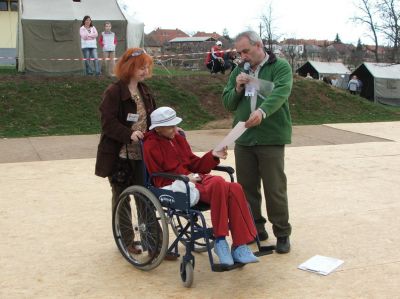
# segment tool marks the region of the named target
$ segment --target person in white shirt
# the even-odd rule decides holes
[[[93,60],[95,69],[96,76],[100,75],[100,69],[97,52],[97,43],[96,39],[98,35],[97,29],[93,26],[90,16],[86,16],[83,18],[80,29],[81,45],[83,56],[85,60],[85,69],[86,75],[93,75],[93,70],[90,65],[90,61]]]
[[[112,27],[111,22],[107,21],[104,25],[104,30],[101,34],[99,38],[99,43],[103,50],[103,56],[104,64],[103,62],[104,69],[104,73],[110,75],[108,76],[113,76],[113,71],[115,63],[115,51],[117,42],[117,38],[115,33],[111,31]]]

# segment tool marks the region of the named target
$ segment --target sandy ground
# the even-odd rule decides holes
[[[400,268],[400,222],[398,218],[400,211],[400,122],[365,124],[339,124],[328,127],[378,138],[374,141],[361,143],[288,147],[286,157],[291,221],[293,228],[291,253],[284,255],[275,254],[263,257],[260,263],[246,266],[242,269],[223,273],[211,272],[207,254],[197,254],[193,288],[189,289],[182,287],[179,274],[179,262],[164,262],[157,268],[148,272],[137,270],[124,260],[117,249],[111,233],[110,189],[106,181],[93,175],[94,158],[8,163],[0,164],[1,179],[0,184],[0,298],[256,298],[399,298]],[[316,254],[334,257],[344,260],[344,264],[328,277],[298,270],[296,266]],[[233,152],[224,164],[233,165]],[[275,238],[271,235],[266,244],[275,244]]]

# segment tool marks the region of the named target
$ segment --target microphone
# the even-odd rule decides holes
[[[250,68],[251,66],[249,62],[245,62],[243,66],[244,72],[244,73],[249,74],[250,72]]]

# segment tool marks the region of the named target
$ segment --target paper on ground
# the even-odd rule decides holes
[[[246,130],[248,128],[245,128],[245,122],[238,122],[236,125],[224,138],[214,149],[216,151],[222,150],[225,146],[228,146],[234,143],[234,141],[240,137]]]
[[[316,273],[318,274],[327,275],[329,274],[342,264],[345,262],[343,261],[335,258],[322,256],[318,255],[314,256],[298,266],[299,269]]]

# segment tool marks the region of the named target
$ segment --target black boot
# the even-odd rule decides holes
[[[290,252],[290,241],[288,236],[284,237],[278,237],[277,239],[276,248],[276,252],[282,254]]]

